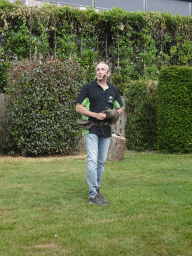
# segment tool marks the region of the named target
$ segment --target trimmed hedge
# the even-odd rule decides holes
[[[22,61],[14,65],[9,71],[9,85],[7,89],[7,93],[12,96],[7,123],[8,121],[8,136],[6,139],[7,142],[5,146],[7,152],[11,154],[32,155],[65,154],[69,154],[78,148],[78,140],[79,130],[75,121],[78,116],[75,110],[76,99],[83,84],[85,75],[82,69],[78,63],[67,59],[63,62],[57,59],[50,58],[32,62],[26,61]]]
[[[126,108],[125,110],[127,115],[126,130],[127,145],[129,149],[138,151],[145,150],[153,150],[156,140],[156,111],[157,105],[156,107],[157,102],[156,93],[156,81],[151,81],[139,80],[137,81],[131,82],[126,90],[125,94],[127,98],[126,104]]]
[[[171,66],[169,67],[165,67],[160,71],[159,81],[157,89],[158,97],[157,122],[157,141],[156,145],[159,150],[170,152],[192,152],[192,68],[187,66]]]

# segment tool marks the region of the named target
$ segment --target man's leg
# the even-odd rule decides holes
[[[105,164],[107,158],[108,150],[110,142],[110,136],[109,138],[101,137],[99,139],[98,150],[97,167],[97,186],[98,186],[97,188],[98,190],[101,184],[101,179],[103,172]]]
[[[93,134],[87,134],[89,135],[85,135],[87,151],[87,182],[89,186],[89,198],[95,197],[97,194],[97,190],[98,186],[97,181],[97,167],[98,149],[98,145],[99,139],[97,135]]]

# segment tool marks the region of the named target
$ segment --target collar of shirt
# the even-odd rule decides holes
[[[96,78],[94,81],[94,86],[100,86],[97,82]],[[107,88],[106,86],[105,90],[111,88],[111,86],[107,81]]]

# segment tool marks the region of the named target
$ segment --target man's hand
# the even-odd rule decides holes
[[[95,116],[94,117],[99,120],[104,120],[106,118],[106,114],[105,114],[101,112],[102,113],[95,113]]]
[[[100,113],[92,112],[85,108],[82,104],[78,103],[76,105],[76,112],[82,115],[88,116],[89,117],[93,117],[99,120],[104,120],[106,118],[106,114],[102,113],[102,112]]]

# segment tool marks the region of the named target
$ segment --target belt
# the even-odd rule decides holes
[[[110,123],[108,122],[97,122],[86,120],[81,119],[77,119],[76,122],[79,126],[80,127],[85,129],[89,129],[93,126],[91,125],[97,125],[101,127],[110,125]]]
[[[91,124],[100,126],[101,127],[110,125],[110,123],[108,122],[97,122],[91,121]]]

